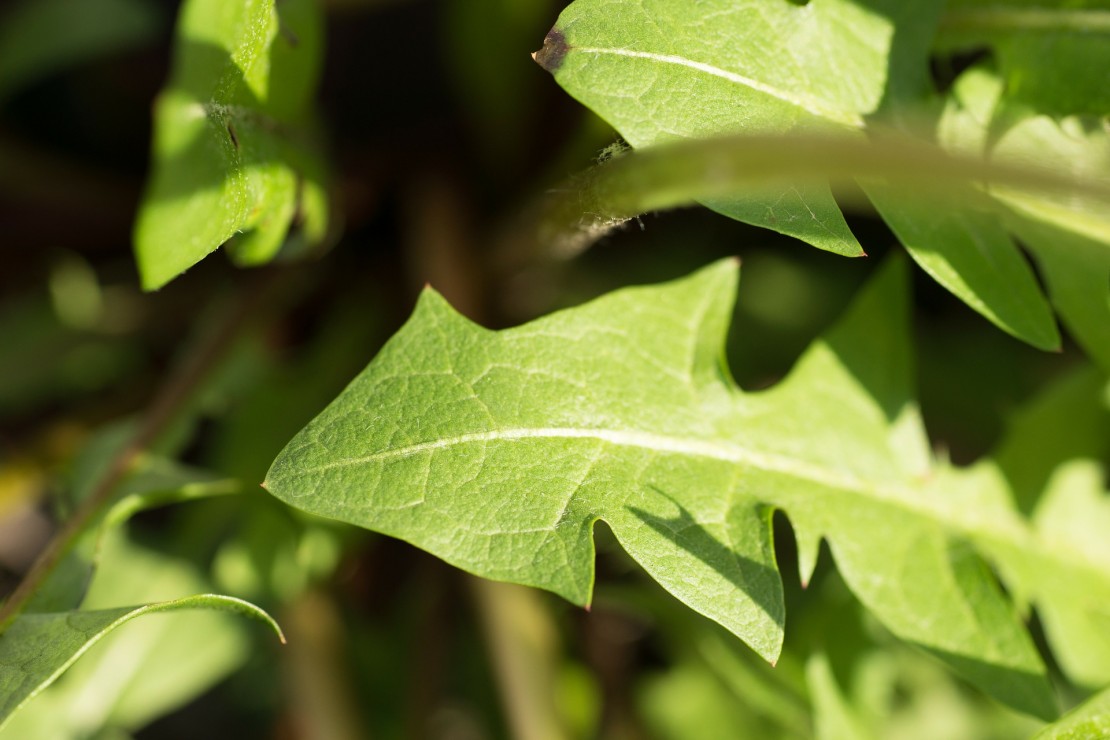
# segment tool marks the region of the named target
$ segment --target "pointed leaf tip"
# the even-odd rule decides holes
[[[553,74],[560,68],[569,49],[565,36],[562,31],[557,28],[552,28],[546,36],[542,48],[532,54],[532,58],[544,69]]]

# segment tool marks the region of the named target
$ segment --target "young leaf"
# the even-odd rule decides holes
[[[745,394],[733,385],[719,359],[735,288],[735,264],[726,261],[666,286],[625,290],[514,329],[490,333],[459,316],[434,292],[425,291],[413,317],[344,393],[293,439],[274,463],[264,486],[292,506],[405,539],[465,569],[486,577],[547,588],[579,604],[589,604],[593,575],[592,523],[602,518],[632,557],[683,603],[723,624],[770,661],[776,658],[782,638],[783,598],[770,540],[770,507],[786,509],[805,552],[826,536],[844,579],[865,605],[895,634],[934,653],[1001,701],[1044,718],[1055,712],[1037,652],[982,558],[998,563],[1010,588],[1047,595],[1046,570],[1030,571],[1035,559],[1100,595],[1110,588],[1110,573],[1055,540],[1037,536],[1014,508],[1004,477],[988,463],[965,471],[930,462],[923,430],[908,394],[911,361],[905,327],[904,269],[893,261],[831,333],[807,352],[787,380],[768,392]]]
[[[321,54],[321,22],[314,0],[289,0],[276,9],[274,0],[254,0],[231,4],[215,0],[190,0],[183,5],[178,22],[173,76],[155,104],[154,168],[135,226],[136,257],[144,289],[157,289],[240,232],[232,255],[243,264],[262,264],[274,258],[299,210],[303,231],[311,242],[323,237],[322,165],[313,147],[310,110]]]
[[[155,456],[146,456],[137,461],[134,473],[120,487],[111,506],[82,534],[51,575],[46,579],[27,606],[28,612],[58,612],[76,608],[82,603],[88,585],[98,565],[101,543],[106,532],[143,510],[196,499],[239,493],[242,487],[238,481],[179,464],[171,460]]]
[[[23,705],[50,684],[91,646],[111,631],[134,618],[150,613],[200,608],[234,612],[268,623],[281,638],[281,630],[269,615],[254,605],[228,596],[205,594],[135,607],[43,614],[22,614],[0,636],[0,727]]]

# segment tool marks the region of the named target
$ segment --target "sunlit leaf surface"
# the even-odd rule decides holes
[[[928,135],[960,152],[1047,168],[1092,182],[1110,182],[1107,129],[1098,120],[1108,112],[1100,94],[1076,94],[1093,86],[1110,87],[1097,45],[1108,46],[1108,10],[1095,8],[1032,7],[1020,2],[1006,9],[968,1],[945,10],[944,3],[851,2],[847,0],[711,2],[577,0],[563,11],[536,58],[566,91],[610,122],[634,147],[648,147],[678,139],[741,133],[766,134],[818,129],[858,132],[862,135],[893,126]],[[1110,272],[1104,263],[1110,247],[1106,200],[1018,196],[999,190],[988,197],[972,182],[959,197],[950,192],[935,203],[917,191],[870,180],[860,184],[897,237],[930,275],[997,326],[1036,347],[1056,350],[1061,344],[1051,309],[1031,267],[1008,231],[1033,250],[1047,273],[1052,302],[1085,347],[1098,346],[1099,326],[1110,322]],[[734,218],[789,234],[821,248],[845,254],[861,254],[827,188],[812,182],[772,193],[739,193],[735,199],[706,204]],[[963,49],[968,23],[978,30],[970,37],[999,51],[1006,87],[982,69],[973,69],[953,85],[943,106],[925,81],[934,31],[939,24],[941,48]],[[1065,257],[1045,256],[1045,241],[1011,220],[1009,207],[1067,241],[1077,234],[1094,244],[1094,249],[1064,246]],[[1061,121],[1041,114],[1061,110],[1074,116]],[[1080,59],[1085,69],[1066,74]]]
[[[768,660],[776,660],[783,636],[782,588],[771,545],[770,512],[785,509],[797,533],[804,580],[809,578],[821,536],[828,539],[839,569],[855,594],[893,633],[940,656],[981,687],[1015,707],[1046,718],[1055,712],[1039,656],[986,563],[995,563],[1011,589],[1064,608],[1063,618],[1091,625],[1100,618],[1097,603],[1110,595],[1110,574],[1092,551],[1057,539],[1019,514],[1003,469],[989,459],[966,471],[932,460],[910,394],[910,365],[902,263],[892,262],[830,333],[806,352],[789,377],[772,390],[746,394],[734,386],[720,360],[736,284],[736,264],[724,261],[671,285],[623,290],[514,329],[491,333],[456,314],[435,292],[425,292],[413,317],[341,396],[299,434],[276,460],[264,485],[276,496],[301,509],[401,537],[472,573],[549,589],[579,604],[589,604],[593,580],[592,526],[604,520],[630,555],[678,599],[729,628]],[[1062,517],[1065,521],[1106,508],[1096,480],[1068,478],[1069,495],[1087,498]]]

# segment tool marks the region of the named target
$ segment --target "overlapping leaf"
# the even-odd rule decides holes
[[[119,532],[117,527],[138,511],[177,502],[238,492],[239,483],[150,454],[137,459],[131,475],[120,485],[107,509],[85,530],[32,597],[25,610],[0,635],[0,727],[6,724],[8,717],[53,682],[91,646],[124,622],[148,612],[198,608],[240,612],[276,624],[264,611],[247,602],[223,595],[201,595],[124,608],[98,609],[97,599],[85,604],[86,592],[98,565],[103,541]],[[163,599],[174,595],[173,586],[192,586],[196,577],[182,577],[181,571],[144,553],[117,558],[113,586],[101,587],[118,599],[118,593],[145,589],[135,600]],[[74,463],[77,501],[89,494],[90,481],[100,480],[106,466],[133,435],[132,425],[124,424],[97,435]],[[128,573],[140,573],[145,566],[148,571],[139,582],[123,588]],[[221,664],[219,659],[198,668],[198,675]]]
[[[677,598],[730,629],[770,661],[777,657],[783,634],[782,588],[771,548],[770,511],[785,508],[797,532],[804,579],[809,578],[821,536],[827,538],[844,579],[867,607],[898,635],[938,655],[993,695],[1025,711],[1048,717],[1054,710],[1038,654],[982,558],[998,566],[1010,588],[1032,599],[1064,602],[1079,621],[1097,620],[1097,599],[1110,597],[1110,573],[1082,546],[1038,533],[1015,509],[1005,477],[993,463],[962,472],[932,461],[908,391],[911,364],[905,321],[903,270],[896,262],[862,296],[844,321],[806,353],[788,379],[770,391],[748,394],[734,387],[719,359],[735,290],[735,265],[725,262],[667,286],[624,290],[512,330],[489,332],[456,315],[435,292],[425,292],[412,319],[344,393],[292,441],[274,463],[265,486],[292,506],[406,539],[466,570],[488,577],[547,588],[579,604],[589,603],[593,579],[592,525],[603,519],[632,557]],[[1106,505],[1088,479],[1068,478],[1075,512]],[[1083,587],[1092,599],[1063,599]]]
[[[202,608],[235,612],[269,623],[280,636],[280,628],[266,613],[251,604],[228,596],[210,595],[197,595],[175,600],[138,606],[76,612],[25,614],[12,623],[0,637],[0,727],[17,710],[52,682],[88,649],[107,634],[132,619],[150,613]]]
[[[608,120],[634,147],[647,147],[681,138],[700,138],[740,132],[783,132],[826,127],[863,131],[874,121],[910,122],[932,103],[927,78],[928,53],[938,21],[951,32],[952,17],[940,17],[944,3],[891,3],[880,0],[813,0],[807,3],[714,0],[710,2],[577,0],[563,12],[536,58],[568,92]],[[1040,255],[1040,243],[1018,224],[1003,224],[999,203],[971,185],[934,203],[917,191],[871,180],[862,184],[883,217],[921,266],[943,285],[1004,330],[1042,349],[1060,346],[1051,310],[1028,263],[1008,234],[1006,226]],[[1033,160],[1064,173],[1078,166],[1084,178],[1110,182],[1110,162],[1101,152],[1109,138],[1093,118],[1054,130],[1052,120],[1036,121],[1037,107],[1015,113],[1015,100],[1054,112],[1044,91],[1000,99],[972,85],[957,86],[936,127],[941,144],[954,144],[945,134],[967,126],[978,127],[976,154]],[[1110,253],[1105,204],[1005,198],[1007,204],[1069,238],[1078,231],[1094,248],[1068,249],[1064,259],[1044,258],[1057,278],[1049,281],[1053,302],[1086,347],[1093,346],[1097,324],[1074,304],[1107,303],[1110,277],[1103,254]],[[809,184],[782,192],[709,205],[733,217],[787,233],[827,250],[859,254],[827,189]],[[1040,89],[1071,89],[1072,78],[1044,60],[1068,47],[1060,39],[1077,33],[1025,23],[1018,34],[991,31],[976,39],[998,44],[1011,79],[1034,63],[1041,69],[1032,82]],[[1021,2],[979,10],[1003,27],[1028,10]],[[1092,66],[1080,78],[1087,87],[1105,76],[1104,66],[1092,62],[1099,54],[1069,53],[1068,59],[1086,59]],[[1097,293],[1073,293],[1094,267],[1102,280]],[[1051,8],[1036,10],[1043,25],[1068,15]],[[1107,30],[1095,24],[1088,35],[1104,43]],[[1043,42],[1040,54],[1028,54],[1032,37]],[[1076,126],[1083,128],[1083,141],[1077,142]],[[1057,76],[1048,85],[1045,69]]]
[[[276,9],[274,0],[227,3],[220,0],[191,0],[183,5],[178,22],[173,77],[155,105],[154,168],[134,231],[136,255],[144,288],[157,289],[236,235],[232,255],[243,264],[266,263],[276,255],[294,222],[310,244],[322,240],[326,224],[326,204],[322,188],[323,168],[313,140],[311,106],[321,54],[321,21],[314,0],[289,0]]]
[[[247,659],[252,641],[246,624],[229,612],[208,610],[164,613],[153,619],[143,619],[103,636],[53,683],[14,713],[0,731],[0,739],[50,738],[54,740],[75,740],[137,729],[207,691]],[[95,612],[121,604],[152,603],[190,593],[203,593],[211,588],[192,563],[142,547],[129,539],[120,528],[107,533],[103,544],[105,567],[100,570],[84,603],[84,609]]]
[[[1053,116],[1080,114],[1105,115],[1110,108],[1110,4],[1104,0],[1008,0],[1004,3],[988,0],[950,0],[938,40],[941,47],[971,52],[986,46],[994,50],[1011,96]]]
[[[564,11],[536,58],[569,93],[610,122],[633,147],[644,147],[685,138],[705,137],[748,130],[777,134],[806,128],[863,129],[863,115],[876,110],[883,95],[892,24],[849,1],[827,0],[800,7],[783,2],[646,3],[581,0]],[[848,255],[862,254],[827,186],[810,186],[712,202],[709,207],[738,219],[794,236],[824,249]],[[829,60],[835,60],[837,74],[828,74]],[[841,33],[828,33],[834,25]],[[777,50],[791,49],[789,56]]]

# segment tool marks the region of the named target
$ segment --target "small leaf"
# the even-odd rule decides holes
[[[133,732],[209,690],[248,660],[254,641],[244,623],[225,611],[176,611],[129,624],[126,629],[115,630],[96,643],[56,681],[20,708],[0,731],[1,740],[23,740],[27,738],[86,738]],[[173,599],[183,594],[211,592],[212,588],[195,565],[179,557],[173,557],[134,543],[121,527],[105,533],[102,549],[103,567],[99,569],[83,605],[89,612],[124,604],[140,604]]]
[[[134,229],[136,256],[144,288],[157,289],[237,234],[233,256],[243,264],[265,264],[277,254],[299,209],[306,220],[304,230],[316,242],[323,236],[322,166],[312,140],[311,100],[321,58],[321,21],[313,0],[291,0],[280,5],[280,18],[272,0],[256,0],[230,4],[215,0],[190,0],[183,5],[178,22],[173,76],[155,104],[154,168]]]
[[[43,614],[22,614],[0,636],[0,727],[23,705],[50,684],[91,646],[111,631],[134,618],[150,613],[188,609],[211,609],[233,612],[268,623],[284,643],[280,628],[268,614],[250,603],[228,596],[206,594],[140,606],[98,610]]]
[[[118,526],[138,512],[175,503],[241,492],[241,482],[218,476],[210,472],[182,465],[163,457],[147,454],[137,460],[129,477],[125,479],[114,493],[109,506],[90,524],[39,588],[26,607],[28,612],[59,612],[76,608],[82,603],[85,593],[98,565],[101,542],[106,532]],[[104,468],[131,440],[133,429],[131,423],[107,428],[93,438],[74,462],[74,498],[78,500],[90,494],[90,487],[105,473]]]

